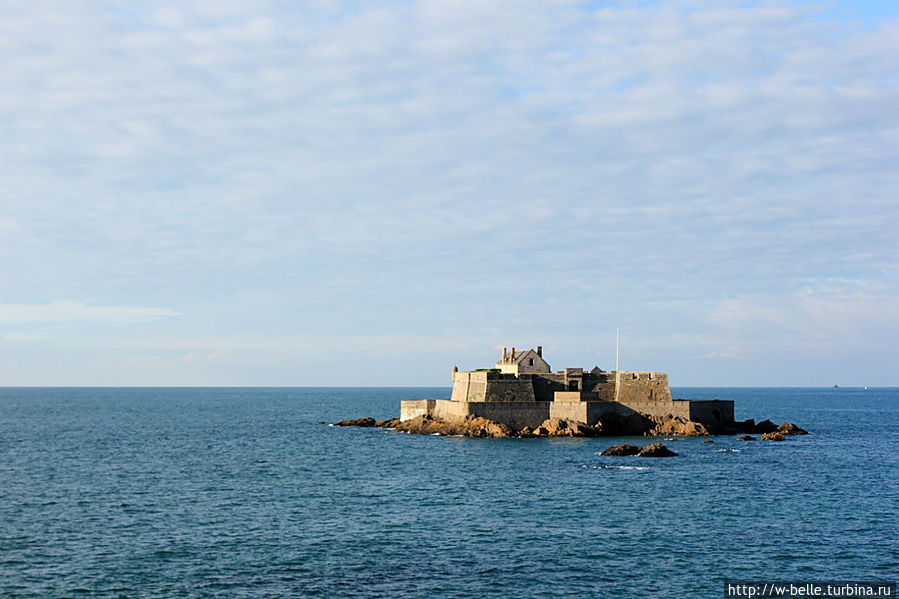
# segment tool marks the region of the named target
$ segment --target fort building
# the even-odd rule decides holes
[[[654,419],[674,417],[703,424],[711,430],[733,421],[734,411],[733,401],[672,399],[667,374],[658,372],[606,371],[599,369],[567,368],[553,372],[543,356],[542,346],[532,349],[520,350],[504,348],[500,359],[493,368],[469,371],[452,370],[453,387],[451,399],[402,400],[400,420],[408,420],[425,414],[443,420],[463,419],[470,416],[481,417],[505,424],[513,429],[534,428],[549,418],[567,419],[593,426],[605,419],[625,418],[638,414]]]

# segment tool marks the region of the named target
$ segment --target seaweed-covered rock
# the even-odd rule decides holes
[[[753,441],[757,440],[756,438],[750,435],[743,435],[739,437],[738,436],[737,440],[742,441]]]
[[[351,419],[347,419],[334,423],[334,426],[342,426],[373,427],[377,424],[374,418],[368,417],[361,417],[363,418]]]
[[[760,438],[764,441],[784,441],[785,439],[784,435],[779,432],[771,432],[763,434]]]

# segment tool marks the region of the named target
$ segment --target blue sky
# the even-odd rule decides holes
[[[517,2],[377,2],[215,2],[8,2],[0,6],[0,385],[448,385],[451,365],[466,369],[492,365],[503,345],[542,346],[551,366],[614,366],[616,326],[622,329],[622,369],[668,371],[672,385],[899,385],[897,243],[899,171],[899,16],[893,2]]]

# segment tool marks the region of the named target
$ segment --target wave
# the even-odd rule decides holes
[[[634,466],[612,465],[582,465],[583,468],[598,470],[648,470],[651,468],[647,466]]]

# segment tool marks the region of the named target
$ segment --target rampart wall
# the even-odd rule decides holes
[[[617,397],[615,392],[616,376],[614,372],[585,372],[577,367],[554,373],[504,374],[494,371],[454,372],[452,399],[406,400],[401,404],[401,419],[406,420],[425,414],[444,420],[463,419],[468,416],[478,416],[504,423],[513,428],[534,427],[551,417],[570,419],[592,425],[604,418],[630,418],[636,413],[651,418],[677,417],[715,427],[733,420],[733,401],[718,401],[672,400],[666,374],[653,372],[620,372],[617,378],[619,386]]]

